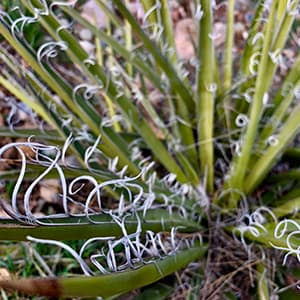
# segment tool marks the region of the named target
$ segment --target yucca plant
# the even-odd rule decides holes
[[[299,172],[296,168],[300,153],[296,136],[300,128],[299,100],[300,78],[300,57],[293,58],[286,75],[277,72],[285,63],[283,50],[295,37],[293,23],[299,16],[299,0],[258,1],[241,55],[233,55],[235,0],[217,2],[205,0],[190,1],[197,29],[196,57],[190,62],[181,61],[176,53],[172,20],[168,0],[141,1],[145,12],[143,20],[138,20],[128,9],[128,1],[96,1],[107,17],[108,25],[103,31],[81,16],[77,1],[21,0],[22,7],[14,8],[14,19],[8,10],[0,13],[0,34],[6,42],[1,44],[1,67],[0,84],[5,89],[8,106],[7,128],[1,128],[1,135],[16,139],[0,149],[1,162],[5,163],[0,174],[2,182],[1,206],[8,216],[0,219],[1,266],[34,278],[0,278],[3,298],[18,297],[16,293],[59,298],[70,297],[88,297],[117,298],[132,291],[131,299],[286,299],[298,298],[300,220],[298,211],[300,204]],[[215,47],[213,26],[215,13],[220,5],[226,6],[227,24],[225,46],[221,49]],[[58,185],[55,208],[40,207],[36,195],[39,186],[47,183],[52,178]],[[96,51],[88,54],[77,39],[76,26],[90,30]],[[35,47],[29,43],[23,30],[33,24],[39,26],[44,35],[42,45]],[[30,130],[16,125],[17,112],[24,109],[35,125]],[[160,96],[154,101],[153,92]]]

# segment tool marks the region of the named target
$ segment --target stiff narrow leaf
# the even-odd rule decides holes
[[[198,48],[198,56],[201,63],[199,69],[197,87],[197,115],[199,143],[200,144],[199,151],[199,157],[202,175],[207,177],[207,188],[210,193],[213,189],[214,179],[214,161],[213,138],[214,114],[214,96],[215,91],[214,74],[215,58],[213,41],[211,37],[213,29],[212,24],[212,1],[204,0],[199,2],[201,2],[201,6],[203,10],[203,15],[199,22],[199,44],[203,46]]]
[[[109,215],[104,214],[102,215],[90,215],[89,219],[85,217],[68,217],[66,216],[58,218],[53,217],[41,218],[36,220],[44,225],[21,225],[10,219],[0,219],[0,240],[8,240],[6,239],[17,241],[26,241],[28,236],[32,236],[39,239],[71,240],[86,239],[94,237],[116,236],[118,237],[122,235],[122,230],[120,226],[114,222]],[[185,231],[195,232],[200,230],[201,226],[195,222],[183,218],[176,214],[169,215],[166,210],[150,210],[144,217],[140,213],[141,227],[143,232],[150,230],[154,232],[169,231],[174,227],[180,227],[185,228]],[[135,232],[139,224],[136,217],[127,217],[125,224],[126,228],[129,234]],[[99,223],[91,223],[91,220]]]
[[[184,267],[191,262],[202,256],[206,250],[206,246],[200,246],[180,251],[174,255],[168,256],[162,259],[156,260],[137,269],[100,276],[86,277],[60,278],[25,279],[10,281],[0,281],[0,287],[6,290],[16,290],[23,293],[34,295],[48,296],[57,298],[60,297],[101,297],[105,298],[116,295],[120,295],[132,290],[148,285]]]

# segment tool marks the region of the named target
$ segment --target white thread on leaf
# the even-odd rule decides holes
[[[257,75],[257,71],[256,69],[260,62],[260,61],[257,57],[261,56],[261,53],[259,52],[255,52],[250,58],[249,70],[252,76],[253,75]]]
[[[277,224],[274,231],[274,237],[277,239],[282,239],[286,234],[285,243],[286,241],[286,245],[285,247],[274,245],[274,243],[270,242],[270,243],[273,248],[287,252],[284,257],[283,261],[283,265],[285,265],[288,258],[291,254],[292,254],[296,255],[299,262],[300,262],[300,247],[296,244],[290,240],[296,235],[300,235],[300,224],[295,221],[296,220],[288,219],[284,219]],[[292,226],[296,228],[296,230],[294,231],[290,231]],[[290,225],[290,227],[287,226]]]
[[[267,143],[268,145],[273,146],[277,146],[279,142],[278,138],[276,136],[272,135],[269,137],[268,136]]]
[[[239,127],[245,127],[248,123],[249,119],[248,118],[245,114],[240,114],[236,117],[235,122],[236,126]]]
[[[197,4],[196,10],[194,16],[195,19],[199,21],[201,20],[204,14],[204,13],[200,4]]]
[[[269,55],[271,59],[274,64],[281,64],[282,62],[282,60],[281,49],[276,49],[276,50],[272,52],[270,51],[269,50]]]

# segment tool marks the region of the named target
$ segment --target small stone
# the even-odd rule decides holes
[[[92,38],[93,36],[91,31],[85,28],[84,28],[80,30],[79,35],[82,40],[88,41],[92,40]]]

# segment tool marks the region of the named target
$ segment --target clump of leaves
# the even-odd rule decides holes
[[[127,1],[96,1],[108,18],[107,28],[100,29],[79,14],[75,1],[67,2],[21,0],[29,15],[22,13],[13,21],[5,11],[1,12],[0,33],[18,55],[12,55],[5,47],[1,46],[1,61],[6,67],[1,69],[0,83],[10,94],[11,111],[7,128],[1,128],[1,135],[28,139],[7,144],[0,149],[0,156],[8,164],[0,176],[9,189],[10,197],[1,196],[2,208],[11,217],[1,219],[0,240],[26,241],[32,246],[42,244],[60,248],[62,266],[73,264],[64,275],[54,276],[62,268],[50,268],[55,258],[35,249],[38,273],[45,278],[20,278],[0,281],[1,288],[36,295],[58,297],[114,297],[138,289],[137,299],[155,294],[158,299],[175,296],[190,299],[233,299],[286,297],[288,288],[297,286],[297,268],[299,261],[299,238],[300,226],[298,209],[300,204],[299,174],[295,161],[299,159],[297,136],[300,127],[299,92],[300,57],[294,58],[286,76],[276,72],[285,66],[284,47],[293,35],[293,23],[299,12],[299,1],[289,0],[258,1],[242,54],[238,57],[233,54],[235,1],[229,0],[216,5],[213,1],[195,0],[191,6],[197,28],[196,57],[189,62],[179,61],[176,51],[171,14],[168,1],[142,1],[145,13],[142,20],[137,20],[129,10]],[[56,209],[43,208],[33,196],[45,179],[56,179],[60,190],[56,193]],[[220,5],[226,6],[227,26],[224,48],[216,48],[213,28],[214,16]],[[37,50],[32,47],[22,30],[27,24],[39,24],[49,36]],[[16,98],[26,104],[26,112],[37,125],[33,130],[19,127],[16,112],[22,108]],[[95,48],[90,54],[78,40],[76,27],[88,29]],[[297,297],[298,292],[291,288],[287,297]],[[177,277],[164,278],[177,271]],[[6,160],[9,152],[16,156]],[[19,169],[8,169],[11,164]]]

